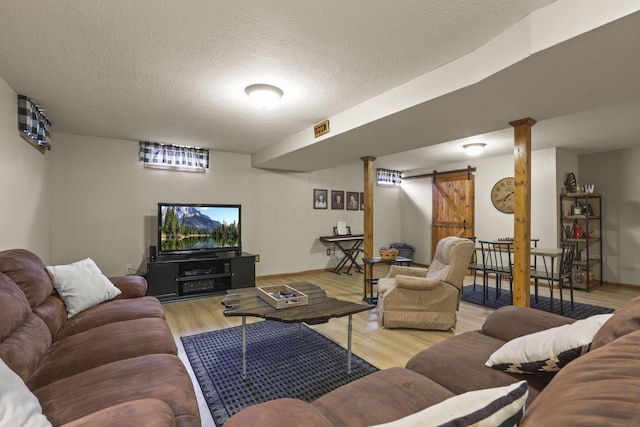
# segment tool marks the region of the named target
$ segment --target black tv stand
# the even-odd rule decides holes
[[[230,289],[242,288],[255,286],[255,256],[249,253],[232,251],[199,258],[179,258],[163,257],[147,263],[148,294],[156,297],[162,301],[171,301],[223,294]]]

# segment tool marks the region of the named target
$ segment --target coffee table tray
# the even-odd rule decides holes
[[[305,294],[287,285],[270,285],[272,286],[256,287],[257,295],[263,300],[276,309],[280,309],[292,307],[303,306],[308,304],[308,296]]]

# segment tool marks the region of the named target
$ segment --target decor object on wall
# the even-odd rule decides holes
[[[473,143],[469,144],[463,145],[463,148],[467,154],[474,156],[480,155],[486,146],[486,144],[484,143]]]
[[[359,210],[359,194],[356,192],[347,192],[347,210]]]
[[[44,154],[45,149],[51,150],[50,139],[50,131],[51,123],[46,116],[43,111],[34,101],[23,95],[18,95],[18,127],[20,136]]]
[[[497,182],[493,187],[491,191],[491,200],[495,208],[501,212],[506,213],[514,213],[514,177],[505,177]]]
[[[275,106],[280,99],[284,94],[282,90],[275,86],[267,84],[253,84],[245,88],[245,92],[251,101],[262,110],[265,110]]]
[[[328,119],[314,125],[314,137],[317,138],[330,132],[330,124]]]
[[[143,161],[145,167],[150,168],[165,169],[192,172],[205,172],[209,165],[209,150],[204,148],[183,146],[143,141],[139,142],[139,161]]]
[[[314,209],[327,209],[327,198],[328,190],[324,189],[314,189],[313,192],[313,203]]]
[[[576,193],[578,190],[577,181],[575,175],[571,172],[566,175],[564,185],[564,190],[565,194],[570,193]]]
[[[338,210],[343,210],[344,208],[344,191],[338,190],[332,190],[331,193],[331,209]]]
[[[364,210],[365,209],[364,192],[360,192],[359,195],[360,210]]]

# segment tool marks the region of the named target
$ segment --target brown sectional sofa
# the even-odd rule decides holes
[[[22,379],[37,398],[44,414],[54,426],[125,426],[142,425],[165,426],[200,426],[198,406],[192,383],[184,366],[177,356],[177,347],[164,316],[164,310],[156,298],[146,296],[146,281],[136,276],[109,278],[123,292],[119,296],[68,318],[64,303],[56,294],[43,262],[38,256],[25,250],[0,251],[0,358]]]
[[[463,333],[422,351],[411,359],[404,368],[385,369],[334,390],[310,404],[295,399],[279,399],[246,408],[229,419],[225,427],[257,425],[264,426],[302,425],[309,426],[368,426],[397,420],[465,392],[512,384],[524,379],[528,381],[529,394],[525,414],[520,425],[529,427],[552,426],[623,426],[640,425],[640,297],[636,297],[620,309],[603,325],[594,338],[589,352],[570,362],[557,373],[515,375],[484,366],[491,354],[511,339],[557,326],[572,323],[572,319],[533,309],[513,306],[501,308],[488,316],[481,330]]]

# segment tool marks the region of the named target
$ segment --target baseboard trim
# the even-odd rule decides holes
[[[323,269],[318,269],[296,272],[282,273],[270,275],[256,276],[256,279],[271,279],[284,277],[289,276],[293,276],[311,274],[325,272],[332,272],[334,268],[325,268]],[[419,263],[412,263],[411,266],[417,267],[428,268],[430,265]],[[364,269],[364,264],[357,264],[363,269]]]

